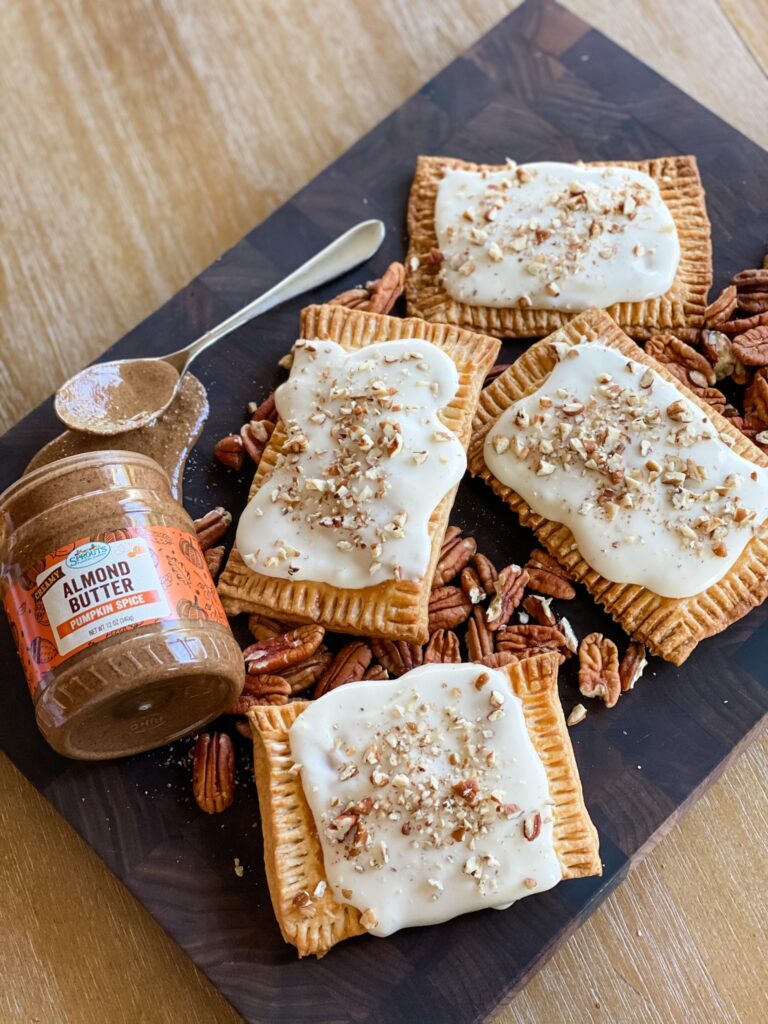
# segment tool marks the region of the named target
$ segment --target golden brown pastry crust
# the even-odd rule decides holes
[[[362,589],[343,589],[324,583],[275,579],[250,570],[234,547],[217,586],[227,613],[256,612],[292,622],[317,622],[329,629],[354,634],[396,638],[421,643],[427,640],[428,605],[430,586],[455,493],[455,488],[442,499],[430,517],[429,528],[432,547],[429,567],[422,582],[392,580]],[[472,419],[484,380],[498,353],[499,341],[450,326],[431,324],[421,320],[397,318],[328,305],[307,307],[301,314],[301,338],[332,340],[350,350],[380,342],[412,337],[429,341],[452,358],[459,372],[459,387],[455,398],[438,413],[445,425],[455,432],[466,449],[471,432]],[[285,436],[279,422],[254,476],[249,499],[275,467]]]
[[[725,576],[701,594],[689,598],[677,599],[660,597],[642,586],[614,583],[600,576],[582,559],[572,534],[566,527],[535,514],[520,496],[496,479],[486,465],[483,452],[486,434],[502,412],[524,395],[540,387],[554,366],[557,358],[548,338],[532,345],[520,358],[484,390],[479,402],[469,454],[469,471],[485,480],[535,534],[542,545],[586,588],[632,638],[645,644],[651,653],[681,665],[699,641],[718,632],[768,598],[768,543],[755,536]],[[634,344],[603,310],[588,310],[557,331],[557,339],[571,345],[598,338],[635,361],[649,365],[707,413],[718,434],[730,437],[733,451],[761,466],[768,466],[768,458],[732,424],[684,386],[667,369]]]
[[[364,932],[358,909],[336,902],[329,887],[318,897],[312,896],[318,884],[326,879],[321,847],[311,811],[305,798],[299,774],[293,772],[288,733],[297,716],[309,705],[308,701],[296,701],[284,706],[254,707],[248,714],[254,739],[254,770],[261,814],[266,872],[273,906],[284,940],[296,946],[300,956],[323,956],[336,943]],[[512,691],[522,700],[527,730],[546,771],[554,819],[553,843],[565,879],[602,874],[598,836],[584,803],[582,788],[557,690],[558,655],[550,653],[521,661],[499,670],[506,674]],[[301,891],[312,895],[311,917],[293,901]]]
[[[705,196],[694,156],[675,156],[642,161],[600,161],[599,166],[616,165],[639,170],[653,178],[676,223],[681,249],[680,263],[672,288],[662,297],[639,302],[613,304],[607,311],[632,338],[645,339],[654,333],[701,326],[712,275],[710,226],[706,211]],[[444,168],[497,171],[504,166],[478,164],[446,157],[420,156],[418,160],[408,205],[409,248],[406,268],[418,261],[417,269],[408,271],[405,289],[409,314],[442,323],[450,323],[499,337],[542,337],[563,326],[576,314],[550,310],[484,307],[458,302],[447,293],[439,280],[438,267],[425,259],[432,248],[437,246],[434,212],[438,186]]]

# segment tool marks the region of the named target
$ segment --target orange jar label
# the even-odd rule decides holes
[[[179,529],[159,527],[121,529],[84,538],[65,545],[33,564],[10,586],[4,604],[29,686],[34,697],[45,675],[82,650],[116,634],[139,626],[165,621],[192,620],[228,624],[215,587],[196,539]]]

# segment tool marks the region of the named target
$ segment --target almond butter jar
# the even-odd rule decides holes
[[[243,657],[228,625],[189,516],[172,497],[168,476],[154,460],[133,452],[99,451],[67,457],[28,473],[0,495],[0,591],[34,703],[38,726],[52,747],[66,756],[84,759],[108,759],[158,747],[205,724],[232,705],[243,687]]]

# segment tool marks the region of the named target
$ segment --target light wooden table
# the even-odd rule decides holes
[[[3,141],[0,181],[5,234],[1,257],[0,427],[13,422],[174,292],[516,5],[513,0],[317,0],[228,0],[122,0],[0,0],[0,136]],[[755,743],[499,1018],[500,1024],[603,1021],[643,1023],[768,1021],[765,845],[768,811],[765,789],[768,743]],[[222,997],[7,760],[0,760],[0,898],[2,902],[0,1021],[72,1024],[231,1022],[239,1019]],[[758,0],[568,0],[567,5],[764,146],[768,144],[768,15]]]

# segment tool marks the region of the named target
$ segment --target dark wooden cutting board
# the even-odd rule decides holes
[[[147,755],[103,764],[73,763],[58,757],[40,737],[6,623],[0,624],[0,657],[6,669],[0,737],[9,756],[250,1021],[321,1022],[466,1022],[482,1019],[507,999],[600,902],[717,776],[759,728],[768,710],[768,609],[758,609],[723,634],[702,644],[681,669],[654,660],[637,688],[610,711],[596,709],[571,733],[590,811],[600,833],[604,877],[569,882],[503,912],[485,911],[437,927],[409,930],[384,941],[363,937],[339,946],[324,960],[300,962],[282,941],[272,913],[261,861],[261,835],[245,740],[240,748],[240,783],[234,808],[216,818],[200,814],[190,797],[189,741]],[[529,0],[109,352],[113,357],[165,353],[193,340],[360,219],[379,216],[389,228],[386,244],[371,266],[311,296],[315,302],[378,272],[405,252],[405,199],[417,153],[449,154],[483,162],[631,158],[693,152],[699,159],[713,227],[716,287],[742,267],[759,265],[768,234],[765,199],[768,154],[584,23],[554,4]],[[185,475],[186,505],[195,516],[220,503],[239,512],[247,493],[248,474],[236,475],[212,461],[214,440],[240,425],[247,401],[265,396],[277,380],[275,365],[296,337],[298,300],[251,323],[201,358],[195,369],[208,387],[213,413]],[[513,525],[500,502],[478,482],[464,481],[453,519],[478,537],[481,549],[501,562],[524,560],[533,543],[529,534]],[[0,439],[0,490],[15,479],[36,449],[58,430],[48,401]],[[599,628],[625,646],[621,633],[582,591],[567,612],[579,634]],[[572,666],[564,669],[561,691],[566,709],[577,699]],[[235,856],[246,866],[242,879],[233,873]]]

